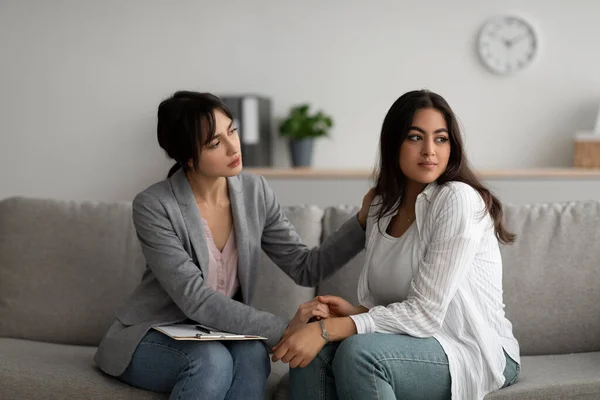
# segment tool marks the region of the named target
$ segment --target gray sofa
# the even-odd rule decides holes
[[[101,373],[92,362],[95,348],[111,321],[115,310],[127,297],[141,278],[144,264],[132,224],[130,203],[73,202],[20,198],[0,200],[0,399],[166,399],[167,396],[133,388]],[[516,245],[502,247],[505,268],[504,281],[506,310],[522,348],[522,376],[517,384],[490,395],[485,399],[600,399],[600,202],[579,202],[522,206],[506,206],[505,217],[508,227],[519,235]],[[308,301],[317,294],[336,294],[356,302],[356,286],[363,259],[362,254],[316,288],[297,287],[264,256],[261,264],[258,292],[255,297],[255,307],[291,317],[300,302]],[[286,208],[286,213],[307,245],[314,246],[355,212],[358,208],[338,206],[323,210],[316,207],[301,206]],[[287,399],[287,365],[275,363],[268,384],[267,399]]]

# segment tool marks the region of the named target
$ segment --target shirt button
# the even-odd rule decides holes
[[[220,282],[220,285],[224,285],[225,284],[224,280],[220,280],[219,284]]]

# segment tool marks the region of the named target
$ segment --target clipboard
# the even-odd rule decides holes
[[[158,326],[152,328],[176,340],[209,341],[229,341],[258,340],[267,340],[267,338],[261,336],[251,335],[237,334],[226,332],[215,331],[208,327],[197,324],[172,324],[174,325]]]

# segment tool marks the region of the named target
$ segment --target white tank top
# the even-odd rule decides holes
[[[371,257],[368,274],[368,284],[373,299],[376,305],[386,306],[390,304],[404,301],[407,297],[414,274],[413,268],[418,267],[413,265],[413,252],[417,251],[419,236],[416,222],[413,222],[409,228],[398,238],[391,236],[385,232],[386,227],[381,226],[382,234],[371,236],[374,240],[373,256]],[[377,224],[372,229],[378,229]]]

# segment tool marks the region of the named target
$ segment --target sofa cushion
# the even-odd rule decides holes
[[[123,303],[141,279],[145,264],[134,230],[130,203],[75,202],[19,198],[11,198],[0,201],[0,337],[11,337],[70,344],[97,345],[113,319],[115,309]]]
[[[309,301],[315,297],[315,288],[309,288],[296,285],[291,278],[275,265],[265,253],[261,251],[259,273],[252,303],[253,307],[270,312],[283,317],[292,318],[296,312],[300,304]],[[299,206],[295,207],[285,207],[283,211],[290,222],[295,228],[303,243],[310,247],[318,246],[321,240],[323,211],[319,208],[314,206]]]
[[[15,339],[0,338],[0,399],[26,399],[30,400],[75,399],[98,400],[113,399],[118,400],[141,399],[152,400],[167,399],[169,395],[138,389],[123,383],[101,372],[92,362],[96,347],[54,344]],[[281,378],[288,371],[287,364],[279,363],[272,363],[272,371],[267,382],[267,391],[265,399],[271,399]]]
[[[513,385],[486,396],[484,400],[537,400],[600,399],[600,352],[539,356],[522,356],[522,368],[518,381]]]
[[[516,384],[487,395],[484,400],[560,400],[569,399],[596,400],[600,398],[600,352],[575,354],[546,356],[526,356],[522,358],[522,368],[519,379]],[[275,395],[274,400],[287,400],[289,396],[289,374],[282,378]]]
[[[114,378],[104,374],[94,365],[93,358],[96,348],[89,346],[81,346],[46,343],[15,339],[0,338],[0,399],[28,399],[32,400],[63,399],[74,399],[85,398],[89,400],[114,399],[145,399],[149,400],[168,399],[166,395],[138,389],[123,383]]]
[[[501,247],[504,270],[504,299],[507,317],[513,324],[515,337],[520,341],[522,354],[529,355],[596,351],[600,349],[600,202],[586,201],[584,202],[556,203],[518,206],[505,205],[505,219],[507,228],[518,235],[517,241],[512,245]]]
[[[365,261],[365,254],[364,250],[353,259],[346,264],[346,265],[331,276],[320,283],[317,289],[318,295],[333,295],[342,297],[355,305],[358,305],[357,292],[358,281]],[[360,207],[350,206],[337,206],[325,209],[323,220],[323,239],[332,233],[350,218],[355,216]]]

